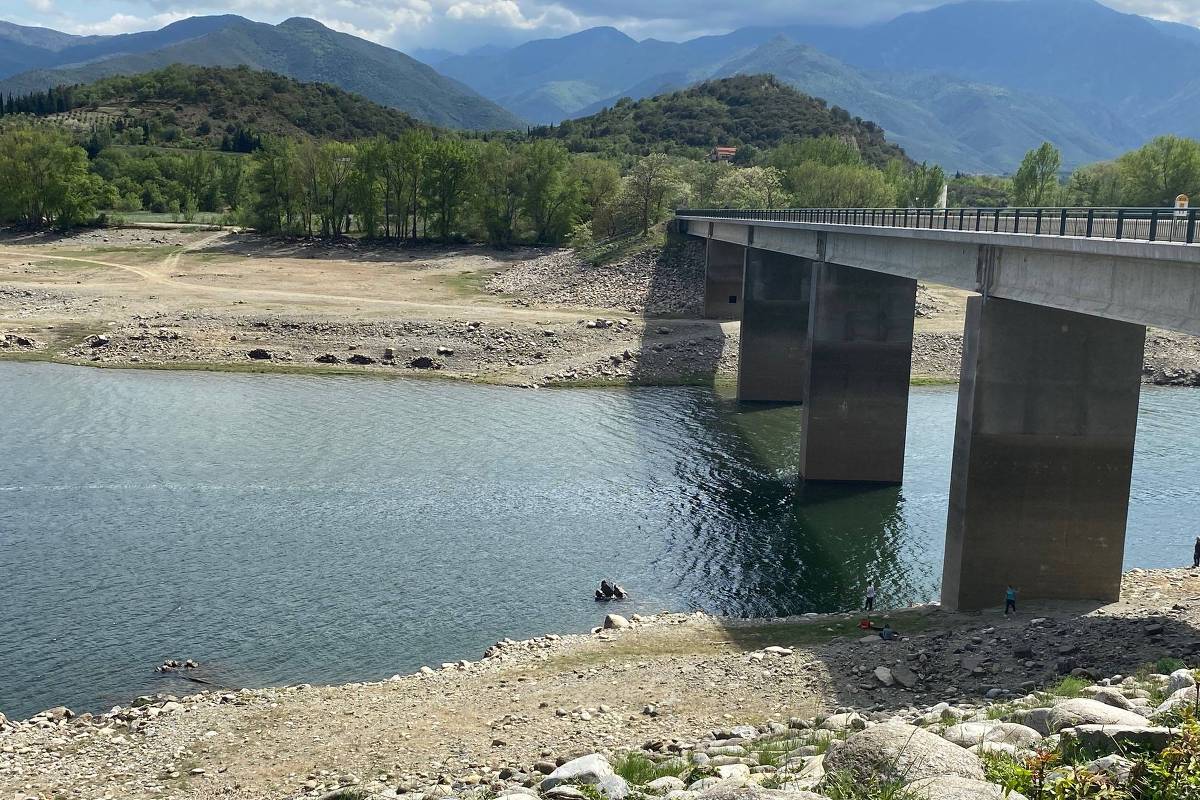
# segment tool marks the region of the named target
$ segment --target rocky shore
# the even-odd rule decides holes
[[[610,263],[595,266],[568,250],[491,251],[477,246],[395,248],[356,243],[284,242],[247,234],[175,231],[114,230],[0,240],[0,356],[112,367],[209,368],[438,376],[522,386],[617,384],[711,384],[737,378],[739,324],[699,319],[703,302],[703,251],[696,242],[633,251]],[[956,382],[961,358],[964,292],[920,286],[912,374],[917,381]],[[1148,384],[1200,386],[1200,344],[1194,337],[1154,330],[1147,337],[1144,376]]]
[[[1135,571],[1126,575],[1121,602],[1100,607],[1029,604],[1016,618],[989,612],[953,615],[927,605],[887,613],[901,638],[891,643],[857,629],[858,613],[749,621],[680,614],[608,618],[591,633],[497,642],[475,661],[430,665],[416,674],[341,686],[211,690],[187,696],[147,696],[97,715],[54,708],[23,722],[0,720],[0,796],[19,798],[231,797],[236,798],[391,797],[480,799],[507,796],[568,800],[661,796],[681,800],[734,797],[849,800],[868,798],[1002,798],[1026,764],[1042,763],[1045,781],[1099,781],[1121,790],[1145,753],[1177,741],[1182,713],[1195,702],[1194,668],[1200,653],[1200,573],[1190,570]]]

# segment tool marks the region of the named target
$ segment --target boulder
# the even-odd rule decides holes
[[[876,775],[886,780],[898,779],[907,783],[925,778],[953,775],[979,780],[984,780],[984,771],[979,758],[959,746],[923,729],[896,720],[892,720],[853,734],[844,742],[831,742],[824,761],[824,769],[828,772],[849,771],[862,780],[872,780]]]
[[[749,765],[741,763],[735,763],[716,767],[717,776],[724,780],[744,780],[749,779],[751,773]]]
[[[1161,751],[1170,743],[1175,734],[1170,728],[1153,726],[1102,725],[1095,724],[1066,728],[1061,731],[1061,746],[1064,752],[1073,753],[1084,752],[1092,754],[1117,754],[1140,750]]]
[[[1155,710],[1155,714],[1162,714],[1182,706],[1191,705],[1196,708],[1200,708],[1200,690],[1196,687],[1186,687],[1180,689],[1173,693],[1161,704]]]
[[[316,363],[333,364],[341,363],[341,359],[337,356],[331,353],[326,353],[313,358]]]
[[[897,665],[891,669],[892,675],[896,682],[905,688],[911,689],[915,687],[918,681],[916,673],[911,669],[904,665]]]
[[[1058,702],[1052,708],[1047,721],[1050,732],[1058,732],[1064,728],[1090,724],[1107,725],[1148,726],[1150,721],[1140,715],[1087,698],[1074,698]]]
[[[348,363],[359,365],[367,365],[376,363],[376,359],[361,353],[355,353],[348,358]]]
[[[1018,792],[1005,792],[1004,787],[979,779],[965,778],[956,774],[924,778],[913,782],[907,787],[913,796],[922,800],[1028,800]]]
[[[569,783],[595,785],[604,795],[612,800],[622,800],[628,793],[628,786],[623,778],[615,774],[610,764],[603,755],[597,753],[570,760],[557,768],[540,782],[541,792],[547,792],[563,784]]]
[[[866,729],[866,720],[855,712],[846,712],[832,715],[820,723],[819,729],[838,732],[845,731],[856,731]]]
[[[874,671],[875,678],[885,687],[890,687],[895,684],[895,680],[891,670],[885,666],[879,666]]]
[[[625,629],[630,627],[629,621],[623,616],[616,614],[609,614],[604,618],[603,625],[604,629]]]
[[[1101,688],[1091,694],[1091,699],[1108,705],[1128,711],[1134,711],[1133,703],[1120,692],[1115,689],[1109,688]]]
[[[665,793],[673,791],[682,791],[686,789],[686,785],[682,780],[677,777],[671,776],[665,776],[656,779],[645,784],[645,788],[657,793]]]
[[[443,365],[434,359],[428,356],[419,356],[412,358],[409,362],[409,367],[417,369],[441,369]]]
[[[1049,726],[1049,719],[1052,709],[1047,707],[1029,709],[1025,714],[1022,721],[1024,725],[1036,731],[1044,736],[1050,735],[1052,732]]]
[[[994,742],[1006,744],[1018,748],[1029,748],[1042,738],[1042,734],[1030,727],[1015,723],[998,721],[967,722],[947,728],[942,734],[944,738],[962,747],[970,747],[985,742]]]
[[[1180,690],[1195,687],[1197,683],[1190,669],[1182,668],[1171,673],[1165,688],[1166,694],[1171,695]]]
[[[272,353],[266,349],[260,348],[256,348],[247,352],[247,357],[253,360],[268,360],[272,358]]]

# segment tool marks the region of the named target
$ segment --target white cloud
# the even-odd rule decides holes
[[[109,35],[156,29],[163,27],[169,24],[194,15],[192,12],[182,11],[160,13],[145,17],[120,13],[115,14],[107,19],[93,22],[71,22],[61,27],[65,32],[83,35]]]
[[[310,16],[337,30],[403,49],[444,48],[460,52],[487,43],[511,45],[534,38],[559,36],[597,25],[612,25],[639,39],[650,37],[677,40],[753,25],[773,25],[801,22],[860,24],[961,0],[25,0],[28,6],[43,11],[40,22],[79,33],[116,33],[158,27],[191,14],[236,13],[273,24],[289,16]],[[1101,0],[1118,10],[1200,25],[1200,0]],[[117,4],[125,10],[115,14]]]

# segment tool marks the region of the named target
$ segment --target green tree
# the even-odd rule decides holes
[[[425,192],[429,208],[435,215],[439,237],[445,241],[455,232],[461,207],[468,196],[474,164],[472,153],[462,141],[450,138],[443,138],[435,141],[429,151],[425,165]]]
[[[561,242],[570,231],[575,222],[582,200],[583,189],[580,181],[567,169],[569,158],[565,147],[557,142],[538,140],[520,147],[524,173],[524,191],[523,208],[533,227],[535,242]]]
[[[943,187],[947,182],[944,170],[938,165],[929,165],[923,162],[907,171],[899,180],[899,193],[901,205],[912,208],[932,208],[937,204]]]
[[[1172,207],[1178,194],[1186,194],[1192,197],[1200,196],[1200,141],[1168,135],[1156,138],[1139,149],[1121,156],[1118,163],[1123,185],[1122,197],[1125,204],[1148,207]]]
[[[1043,142],[1038,148],[1028,151],[1013,178],[1013,200],[1016,206],[1038,207],[1052,204],[1058,201],[1059,187],[1058,173],[1061,167],[1061,153],[1048,142]]]
[[[625,179],[623,193],[632,209],[638,230],[644,233],[663,216],[667,202],[681,193],[681,187],[677,173],[667,156],[659,152],[640,159]]]
[[[1120,166],[1115,160],[1087,165],[1075,170],[1071,175],[1064,190],[1066,197],[1065,202],[1072,206],[1093,207],[1108,207],[1121,205],[1124,189]]]
[[[510,246],[516,239],[519,214],[523,203],[527,168],[524,158],[498,142],[490,142],[483,145],[477,154],[477,183],[475,195],[475,210],[490,243],[495,246],[504,247]]]
[[[776,167],[750,167],[732,170],[717,182],[715,194],[718,204],[723,207],[742,208],[772,208],[783,204],[783,175]]]
[[[99,175],[89,172],[87,155],[84,149],[72,143],[62,131],[46,127],[17,127],[0,133],[0,216],[0,222],[15,223],[37,227],[50,226],[65,229],[86,221],[95,216],[98,206],[110,207],[117,202],[117,193]]]
[[[896,204],[896,189],[881,170],[866,166],[856,166],[844,164],[831,166],[812,161],[795,165],[787,174],[786,185],[792,189],[792,203],[798,207],[817,208],[868,208],[891,207]]]

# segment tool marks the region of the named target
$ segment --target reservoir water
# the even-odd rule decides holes
[[[206,677],[228,687],[379,679],[441,661],[474,658],[498,638],[587,630],[602,617],[590,591],[603,576],[620,580],[635,596],[620,612],[693,609],[752,617],[853,607],[870,581],[879,585],[882,605],[935,599],[940,575],[956,397],[955,388],[913,388],[905,486],[866,490],[796,487],[797,408],[745,408],[706,389],[525,390],[429,381],[88,369],[44,364],[0,363],[0,710],[17,719],[57,704],[95,711],[152,691],[186,692],[196,686],[152,672],[165,658],[199,659]],[[1200,391],[1143,389],[1125,566],[1178,566],[1190,557],[1200,503],[1200,447],[1194,438]]]

